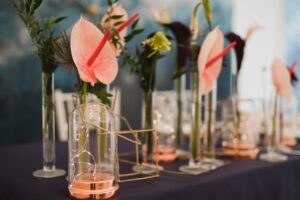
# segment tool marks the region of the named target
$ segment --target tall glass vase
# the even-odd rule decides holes
[[[176,141],[177,149],[182,149],[183,147],[183,142],[182,127],[183,119],[182,121],[183,106],[183,102],[182,97],[183,99],[183,93],[185,89],[185,87],[186,75],[182,75],[182,76],[176,79],[176,83],[175,85],[176,89],[177,101],[177,115],[176,122],[177,120],[176,127]]]
[[[191,85],[192,95],[191,99],[192,107],[191,117],[192,125],[192,132],[190,136],[190,157],[188,165],[184,165],[179,168],[180,171],[192,174],[198,174],[208,171],[202,166],[201,165],[201,159],[200,138],[202,119],[201,115],[202,113],[202,101],[200,91],[200,84],[199,77],[198,73],[193,73],[191,76]]]
[[[37,170],[33,172],[33,176],[37,177],[48,178],[56,177],[64,175],[65,171],[60,169],[56,169],[55,164],[55,126],[54,103],[54,73],[49,73],[43,72],[42,75],[42,129],[43,151],[43,169]]]
[[[206,95],[205,102],[205,156],[203,159],[202,164],[212,169],[214,169],[223,165],[224,163],[223,161],[215,158],[215,148],[216,132],[215,128],[216,118],[217,95],[217,88],[215,83],[214,89],[210,92],[210,93]]]
[[[274,97],[274,98],[270,105],[272,106],[270,115],[270,124],[272,126],[268,129],[271,131],[269,134],[267,152],[263,154],[260,155],[260,159],[271,162],[276,162],[283,161],[287,160],[287,156],[284,155],[277,152],[279,146],[280,132],[280,112],[281,114],[280,97],[279,95],[276,91],[275,94],[270,97]]]
[[[157,171],[157,166],[155,165],[150,164],[149,161],[153,162],[152,161],[154,140],[152,133],[147,133],[142,135],[142,165],[137,165],[133,167],[133,171],[143,174],[149,174],[156,173]],[[153,129],[153,94],[152,90],[148,90],[150,91],[144,92],[143,102],[142,119],[142,126],[144,130],[148,130]]]
[[[152,91],[149,91],[144,94],[144,105],[143,118],[142,125],[143,129],[152,129],[153,127],[153,122],[152,118],[153,114],[153,98]],[[146,148],[147,156],[151,156],[153,144],[153,141],[152,134],[145,134],[143,140],[143,144],[144,144]],[[145,158],[144,158],[145,160],[147,159]]]

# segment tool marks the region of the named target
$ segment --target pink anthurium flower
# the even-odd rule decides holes
[[[111,46],[107,41],[110,35],[109,29],[104,35],[95,25],[81,17],[77,23],[74,26],[71,33],[71,51],[73,59],[79,73],[80,79],[85,82],[91,83],[93,86],[97,81],[97,80],[105,84],[110,84],[115,78],[118,72],[118,65],[115,52]]]
[[[282,61],[278,59],[274,59],[272,66],[272,75],[273,83],[278,93],[289,100],[291,100],[292,95],[292,91],[291,76],[289,70],[287,69]]]
[[[114,3],[111,8],[107,11],[106,15],[102,18],[101,23],[102,27],[105,29],[110,29],[114,28],[118,31],[120,39],[120,43],[121,43],[123,47],[125,43],[125,37],[127,34],[127,26],[135,20],[139,15],[138,13],[134,14],[133,16],[128,19],[128,15],[127,12],[120,3]],[[119,55],[121,51],[120,48],[121,47],[116,47],[113,45],[112,45],[117,55]],[[109,18],[113,16],[119,16],[119,18],[115,19],[111,18]]]
[[[236,42],[231,43],[230,45],[223,50],[224,40],[224,36],[222,32],[220,31],[218,27],[215,28],[215,29],[208,34],[204,41],[199,54],[198,57],[198,70],[200,74],[200,79],[201,81],[200,86],[200,90],[202,94],[206,94],[210,92],[211,92],[218,77],[221,71],[223,57],[236,45]]]

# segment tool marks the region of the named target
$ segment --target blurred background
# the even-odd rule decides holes
[[[248,0],[244,1],[234,0],[211,0],[213,11],[213,26],[219,25],[224,33],[232,31],[244,36],[250,25],[258,25],[264,28],[253,35],[247,44],[243,66],[239,79],[240,95],[245,98],[252,97],[262,97],[262,84],[264,79],[267,83],[267,92],[272,89],[270,76],[264,76],[262,72],[263,67],[269,70],[274,57],[282,58],[288,66],[295,60],[300,60],[300,12],[300,0],[285,0]],[[41,64],[39,59],[35,54],[27,30],[15,11],[9,0],[0,0],[0,7],[0,140],[0,144],[15,144],[39,141],[42,135],[41,130]],[[171,14],[171,21],[180,21],[188,25],[193,8],[199,0],[166,0],[162,1],[144,0],[120,0],[129,13],[138,12],[142,14],[140,26],[147,29],[140,35],[127,47],[136,47],[149,33],[163,29],[153,21],[149,12],[153,8],[167,8]],[[70,32],[73,25],[82,14],[95,22],[100,21],[99,13],[103,15],[107,8],[106,0],[44,0],[43,4],[39,11],[39,17],[63,16],[68,18],[57,26],[57,33],[63,30]],[[130,74],[130,68],[125,66],[121,70],[118,78],[114,84],[120,86],[122,90],[122,114],[127,117],[135,129],[140,127],[142,93],[135,76]],[[172,77],[175,65],[175,56],[173,52],[158,64],[156,90],[170,90],[174,88]],[[68,92],[74,92],[75,74],[67,69],[59,68],[55,73],[55,88]],[[223,71],[219,81],[219,96],[224,98],[230,94],[230,88],[228,72],[230,68]],[[199,19],[204,31],[208,31],[202,10]],[[296,93],[300,98],[299,85],[295,86]],[[300,74],[300,70],[298,66],[296,73]],[[96,13],[97,17],[92,15]]]

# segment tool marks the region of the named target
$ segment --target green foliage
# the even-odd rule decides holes
[[[42,68],[43,72],[51,73],[54,72],[57,67],[57,63],[55,63],[55,54],[52,43],[57,39],[54,35],[53,29],[56,24],[65,19],[65,17],[61,17],[57,18],[56,17],[46,18],[42,19],[36,16],[36,10],[39,8],[43,1],[41,0],[11,0],[12,3],[21,19],[22,19],[27,28],[31,38],[34,46],[35,46],[37,55],[40,57],[42,64]]]
[[[131,73],[136,75],[139,79],[139,84],[142,90],[146,93],[151,92],[154,90],[155,80],[155,74],[157,61],[163,58],[164,58],[165,55],[161,54],[160,51],[154,51],[151,47],[146,44],[142,45],[143,49],[141,51],[137,46],[136,49],[135,55],[132,55],[126,48],[122,53],[123,58],[124,56],[124,62],[130,65],[131,67]],[[152,34],[153,37],[156,34]]]
[[[87,91],[88,92],[96,95],[98,99],[100,99],[103,104],[110,106],[111,102],[110,98],[112,97],[112,94],[108,93],[106,87],[107,87],[106,85],[99,82],[97,83],[93,86],[90,84],[88,84]]]

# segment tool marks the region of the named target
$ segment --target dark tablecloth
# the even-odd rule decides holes
[[[300,200],[300,157],[294,156],[290,156],[288,162],[278,163],[269,163],[258,160],[232,160],[230,164],[216,170],[196,176],[180,175],[174,175],[163,173],[157,178],[143,181],[122,183],[120,185],[120,189],[114,200],[174,200],[185,199],[192,200],[196,199],[203,200]],[[7,147],[0,147],[0,200],[65,200],[69,199],[65,177],[49,179],[39,179],[32,176],[32,172],[42,166],[41,144],[24,145]],[[57,146],[57,167],[67,169],[67,144],[60,142]],[[180,163],[174,165],[180,165]]]

